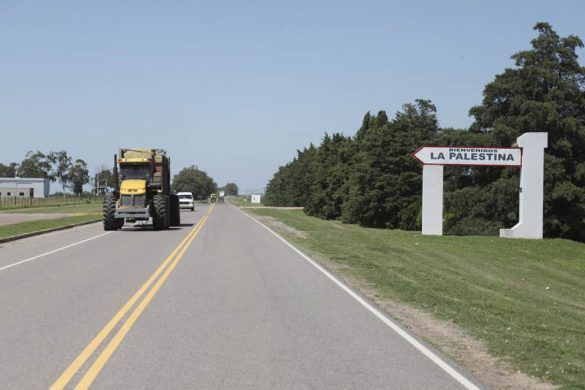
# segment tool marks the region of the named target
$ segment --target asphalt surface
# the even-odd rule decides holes
[[[120,310],[167,258],[170,262],[129,310],[65,382],[70,389],[93,373],[92,388],[235,389],[455,389],[463,386],[400,336],[293,250],[237,209],[226,204],[219,204],[210,211],[208,205],[199,205],[196,212],[182,212],[183,225],[173,230],[154,232],[145,227],[126,227],[121,231],[104,234],[99,223],[0,245],[0,389],[46,389],[56,382]],[[168,257],[182,242],[184,246],[174,256]],[[149,294],[151,299],[134,315]]]

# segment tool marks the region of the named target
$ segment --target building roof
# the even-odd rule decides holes
[[[37,182],[42,182],[40,183],[50,180],[47,178],[25,178],[15,177],[17,178],[0,177],[0,182],[9,182],[13,183],[18,182],[24,183]]]

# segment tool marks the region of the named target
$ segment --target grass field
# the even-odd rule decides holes
[[[0,239],[49,229],[67,226],[100,219],[101,214],[92,213],[90,214],[85,214],[55,219],[46,220],[32,221],[0,226]]]
[[[53,205],[46,207],[29,207],[16,209],[0,210],[0,214],[50,214],[61,213],[70,215],[52,219],[46,219],[8,224],[9,225],[0,225],[0,239],[25,234],[82,223],[94,220],[100,220],[102,213],[102,202],[97,203],[88,203],[61,205]]]
[[[77,214],[96,213],[101,212],[102,208],[102,202],[98,203],[87,204],[69,205],[59,206],[39,207],[31,207],[16,209],[4,210],[0,210],[0,213],[22,213],[26,214],[39,213],[73,213]]]
[[[249,199],[247,200],[243,198],[233,198],[235,199],[231,199],[227,202],[236,206],[242,207],[259,207],[264,206],[262,203],[258,204],[254,204],[250,203]]]
[[[343,265],[335,272],[364,279],[383,296],[403,302],[424,310],[441,319],[451,321],[487,345],[491,353],[503,358],[522,371],[559,385],[574,388],[585,384],[585,245],[567,240],[514,240],[491,237],[422,236],[419,232],[365,228],[312,218],[297,210],[249,209],[252,214],[272,217],[301,232],[297,234],[276,228],[290,241],[307,251]]]
[[[75,197],[58,197],[36,198],[0,197],[0,212],[17,209],[27,209],[60,207],[70,205],[101,204],[104,198],[98,197],[81,198]]]

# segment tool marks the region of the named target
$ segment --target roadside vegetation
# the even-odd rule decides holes
[[[92,196],[88,197],[67,197],[54,196],[46,198],[14,198],[4,197],[0,198],[0,212],[4,212],[8,210],[12,210],[15,212],[22,212],[26,210],[31,210],[27,212],[45,212],[48,210],[55,210],[64,207],[84,205],[91,205],[100,204],[104,201],[102,197],[96,197]],[[61,211],[52,211],[56,213]]]
[[[0,239],[11,237],[57,228],[93,221],[97,221],[101,220],[102,214],[102,198],[89,198],[85,199],[77,198],[77,202],[72,204],[68,201],[64,204],[50,204],[50,206],[36,207],[30,204],[23,208],[0,209]],[[24,221],[17,222],[19,219]]]
[[[560,37],[548,23],[538,23],[535,27],[537,34],[530,49],[520,51],[512,56],[513,67],[505,70],[484,87],[482,104],[469,109],[474,121],[469,129],[440,128],[436,115],[437,109],[430,100],[420,99],[406,105],[391,118],[383,110],[376,114],[366,113],[361,126],[353,137],[337,133],[325,134],[320,145],[311,145],[300,151],[292,161],[279,168],[267,187],[264,201],[267,206],[302,206],[307,214],[326,219],[335,219],[368,227],[419,230],[421,223],[421,166],[409,155],[422,145],[477,146],[512,146],[518,136],[529,131],[548,132],[548,139],[545,160],[544,197],[544,232],[546,237],[561,237],[585,242],[585,69],[578,61],[577,50],[584,47],[581,38],[574,36]],[[496,235],[499,229],[512,227],[518,220],[519,169],[486,167],[449,167],[445,172],[445,232],[452,234]]]
[[[307,216],[301,210],[249,209],[250,214],[275,219],[289,226],[293,230],[272,226],[287,239],[317,258],[329,260],[339,265],[333,269],[340,275],[364,281],[368,289],[374,289],[377,295],[402,302],[430,313],[440,319],[452,322],[486,345],[491,353],[508,361],[515,367],[528,374],[559,385],[574,386],[585,383],[585,244],[561,239],[533,240],[513,240],[490,237],[423,236],[419,233],[399,230],[365,228]]]
[[[48,153],[29,151],[20,163],[13,162],[6,164],[0,163],[0,177],[5,177],[12,178],[16,177],[37,178],[44,178],[48,179],[52,182],[59,181],[64,192],[66,188],[70,188],[74,194],[79,195],[83,194],[83,186],[89,182],[90,177],[86,162],[82,159],[74,159],[64,150],[60,151],[52,151]]]
[[[44,220],[30,221],[6,225],[0,225],[0,239],[22,235],[35,232],[44,231],[50,229],[65,227],[87,222],[101,220],[101,212],[99,213],[90,213],[65,217],[61,218]]]
[[[0,213],[11,214],[34,214],[38,213],[45,214],[66,213],[77,214],[101,213],[102,209],[102,198],[97,200],[93,200],[89,203],[73,204],[69,204],[56,206],[40,207],[32,207],[4,210],[6,209],[0,209]]]
[[[264,203],[262,202],[258,204],[252,204],[251,201],[251,197],[249,196],[237,196],[239,197],[234,197],[229,199],[228,201],[229,203],[239,207],[263,207]]]
[[[209,176],[206,171],[201,170],[196,166],[192,165],[181,170],[178,174],[174,175],[172,182],[172,189],[176,192],[191,192],[195,200],[205,200],[209,199],[210,195],[219,191],[224,191],[226,196],[237,196],[239,189],[236,183],[226,183],[223,187],[219,187],[212,177]]]
[[[193,165],[192,166],[184,168],[177,174],[173,176],[172,187],[173,191],[178,192],[191,192],[195,200],[207,199],[212,193],[216,193],[218,189],[217,183],[204,171]]]

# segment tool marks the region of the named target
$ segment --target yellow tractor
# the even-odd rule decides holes
[[[180,224],[180,212],[178,196],[171,193],[170,184],[170,160],[163,149],[136,148],[138,149],[120,149],[119,154],[114,156],[114,192],[105,195],[103,207],[103,220],[104,230],[116,230],[121,228],[125,222],[146,221],[152,218],[152,223],[154,230],[162,230]]]

